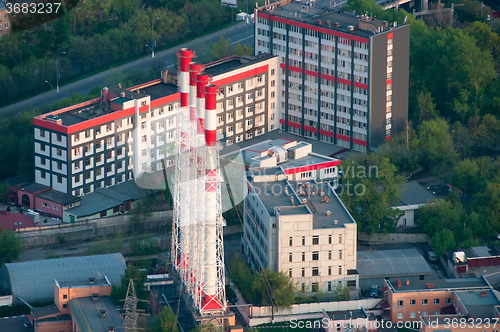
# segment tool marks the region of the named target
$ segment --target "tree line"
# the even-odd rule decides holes
[[[190,2],[171,0],[87,0],[66,14],[49,23],[49,29],[36,29],[32,32],[12,34],[3,38],[0,45],[0,106],[4,106],[24,97],[39,93],[50,88],[46,80],[54,85],[56,81],[56,61],[59,53],[60,83],[90,72],[110,66],[116,63],[147,54],[149,50],[146,44],[150,45],[153,25],[156,47],[161,48],[189,37],[197,36],[231,21],[229,8],[221,5],[219,0],[194,0]]]

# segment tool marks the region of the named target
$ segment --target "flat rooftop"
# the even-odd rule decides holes
[[[391,284],[396,292],[421,291],[451,290],[468,289],[489,289],[490,287],[486,281],[482,278],[463,278],[459,279],[445,279],[423,280],[411,280],[407,286],[405,280],[401,280],[402,283],[401,287],[397,287],[395,280],[390,281]],[[426,286],[429,284],[434,284],[434,288],[430,289]]]
[[[403,249],[401,250],[360,251],[357,252],[357,271],[358,269],[360,279],[376,278],[395,277],[423,275],[428,275],[432,274],[432,270],[430,269],[423,256],[416,249]],[[400,280],[404,283],[406,281]]]
[[[486,291],[457,291],[456,294],[466,308],[470,315],[474,318],[490,318],[494,317],[495,306],[500,305],[499,301],[492,290]]]
[[[295,21],[314,25],[318,25],[317,20],[321,20],[321,27],[367,38],[373,35],[390,29],[387,22],[366,16],[360,16],[340,10],[335,10],[331,7],[333,3],[329,0],[303,1],[285,0],[258,8],[259,12],[286,18]],[[353,26],[354,30],[349,30],[348,26]],[[328,25],[327,20],[330,24]]]
[[[70,194],[63,193],[59,191],[52,189],[50,189],[35,196],[42,198],[65,205],[75,202],[80,200],[81,199]]]
[[[87,278],[87,279],[76,280],[72,281],[64,281],[58,282],[60,288],[82,287],[93,286],[106,286],[110,285],[107,280],[103,277],[104,278],[95,278],[91,283],[91,280]]]
[[[329,317],[333,320],[351,320],[349,319],[355,320],[359,318],[367,318],[367,316],[362,310],[358,309],[356,310],[351,310],[331,311],[327,311],[328,317]],[[372,314],[368,314],[369,320],[376,320],[376,317]]]
[[[246,67],[256,63],[270,59],[276,56],[273,55],[266,54],[262,54],[258,56],[233,56],[210,63],[205,65],[205,69],[204,73],[210,74],[214,77],[218,75],[223,74],[228,72]]]
[[[270,215],[274,215],[274,207],[279,208],[280,215],[309,214],[313,214],[313,229],[330,228],[342,227],[348,223],[354,223],[354,221],[332,189],[330,185],[326,183],[317,183],[314,181],[308,181],[308,187],[305,182],[291,181],[284,180],[278,181],[256,182],[249,178],[250,183],[258,194],[260,199]],[[326,214],[329,210],[329,215]]]
[[[151,100],[154,100],[177,93],[179,90],[177,86],[175,85],[161,82],[159,79],[155,84],[144,87],[139,86],[133,89],[137,92],[151,96]]]
[[[114,327],[114,331],[119,332],[123,332],[123,321],[118,310],[116,310],[116,306],[108,296],[99,296],[96,302],[90,297],[75,298],[69,301],[69,305],[74,319],[80,327],[85,326],[89,328],[88,331],[109,331],[109,327]],[[105,317],[101,317],[100,310],[106,310]]]
[[[402,190],[400,201],[401,205],[416,205],[425,204],[429,201],[432,201],[438,197],[432,194],[432,193],[416,182],[408,182],[398,188]]]

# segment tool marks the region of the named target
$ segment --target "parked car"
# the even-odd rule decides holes
[[[370,293],[370,297],[377,297],[378,293],[378,285],[376,284],[372,284],[371,287]]]
[[[430,261],[432,262],[436,262],[438,259],[437,254],[433,251],[431,250],[427,252],[427,255]]]

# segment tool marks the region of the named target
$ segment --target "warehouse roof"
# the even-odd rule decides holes
[[[357,271],[358,269],[360,279],[403,276],[424,275],[432,274],[432,272],[422,255],[416,249],[403,249],[401,250],[362,251],[358,251],[357,256]]]
[[[106,276],[111,284],[115,285],[121,283],[121,276],[124,274],[126,266],[124,256],[120,253],[112,254],[63,258],[13,263],[7,263],[2,266],[0,270],[0,280],[6,280],[9,289],[12,295],[18,296],[30,303],[52,300],[54,299],[54,280],[56,279],[61,282],[85,279],[91,277]]]
[[[400,201],[401,205],[415,205],[424,204],[437,198],[434,195],[423,187],[417,182],[408,182],[404,185],[405,189],[402,185],[399,189],[402,190],[401,195]]]

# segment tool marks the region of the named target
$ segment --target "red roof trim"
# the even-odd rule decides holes
[[[256,76],[263,73],[268,71],[268,69],[269,65],[267,64],[244,72],[243,72],[212,82],[212,84],[214,84],[220,87],[231,83],[234,82],[246,79],[253,76]]]

